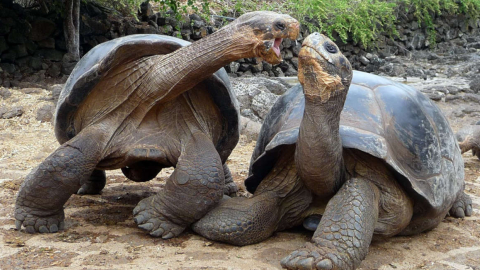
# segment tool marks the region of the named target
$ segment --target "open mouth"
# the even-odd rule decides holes
[[[281,38],[275,38],[274,42],[273,43],[272,50],[276,53],[277,57],[280,57],[281,54],[280,49],[280,45],[283,39]]]

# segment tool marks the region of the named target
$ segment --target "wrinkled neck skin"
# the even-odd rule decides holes
[[[209,77],[215,72],[229,63],[237,59],[255,56],[254,49],[256,40],[254,36],[250,39],[247,39],[239,33],[249,33],[252,31],[237,29],[236,25],[232,24],[210,35],[176,51],[167,55],[159,56],[147,77],[147,89],[152,89],[153,100],[166,102],[172,99],[193,87],[203,80]],[[154,91],[159,88],[163,89],[161,95]],[[251,40],[251,43],[246,43],[245,40]]]
[[[318,92],[318,85],[311,83],[306,79],[304,84],[305,102],[305,109],[303,118],[300,127],[295,156],[295,160],[298,172],[302,180],[311,191],[322,199],[327,200],[331,198],[344,182],[344,169],[343,150],[339,130],[340,115],[346,98],[347,91],[333,92],[327,100],[318,95],[311,95],[308,93]]]

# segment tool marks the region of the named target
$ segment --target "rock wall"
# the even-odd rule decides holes
[[[56,14],[42,14],[36,10],[27,11],[10,0],[0,0],[0,84],[6,87],[17,86],[28,83],[32,84],[45,82],[47,78],[57,78],[63,76],[61,62],[66,49],[63,31],[62,19]],[[438,34],[435,48],[429,43],[424,28],[419,27],[412,13],[399,14],[400,21],[397,29],[400,34],[394,41],[380,34],[375,50],[366,51],[361,45],[351,43],[339,44],[342,50],[352,63],[355,69],[395,76],[435,76],[436,70],[430,70],[409,68],[398,60],[396,56],[403,55],[435,60],[445,55],[460,54],[477,51],[480,47],[480,20],[473,21],[464,16],[441,16],[435,19]],[[140,21],[114,15],[104,8],[82,1],[81,10],[80,42],[82,55],[98,44],[111,39],[127,35],[147,33],[154,34],[162,34],[180,37],[186,40],[195,41],[215,31],[229,21],[224,18],[216,17],[208,25],[199,15],[186,16],[179,21],[160,13],[155,13],[149,5],[142,5],[139,14]],[[297,75],[298,55],[303,37],[309,34],[306,29],[302,29],[302,33],[296,41],[284,40],[281,46],[284,62],[274,66],[256,59],[242,59],[227,66],[227,71],[234,77],[246,75],[280,77]],[[458,70],[463,74],[476,74],[479,68],[469,67],[468,70]],[[425,53],[420,53],[425,49],[432,49]]]

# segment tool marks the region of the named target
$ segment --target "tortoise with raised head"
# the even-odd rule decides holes
[[[286,92],[274,105],[265,120],[252,156],[249,175],[245,182],[247,189],[254,194],[251,198],[236,198],[226,199],[193,226],[194,230],[210,239],[240,245],[255,243],[267,238],[274,232],[302,224],[315,232],[311,241],[282,260],[282,266],[289,269],[355,269],[366,256],[373,235],[391,236],[399,234],[408,235],[432,229],[449,213],[457,217],[472,215],[471,200],[464,192],[464,166],[460,150],[448,122],[435,104],[418,91],[410,87],[375,75],[353,71],[350,64],[331,40],[315,32],[304,40],[299,56],[299,84]]]
[[[20,229],[23,225],[27,232],[55,232],[64,227],[64,216],[63,205],[73,193],[98,193],[105,185],[105,170],[121,169],[127,177],[135,181],[146,181],[152,179],[164,167],[176,167],[162,191],[151,197],[143,199],[134,210],[134,219],[140,228],[147,230],[151,235],[166,238],[177,236],[189,225],[200,218],[222,198],[224,191],[225,172],[224,163],[238,141],[238,107],[230,89],[228,79],[223,70],[217,71],[230,62],[240,58],[259,57],[273,64],[281,62],[279,46],[283,38],[296,38],[299,31],[299,23],[289,16],[270,12],[252,12],[244,15],[220,30],[192,44],[175,38],[155,35],[137,35],[116,39],[97,46],[83,57],[70,76],[60,96],[56,111],[55,132],[58,140],[62,145],[27,176],[18,193],[15,209],[16,228]]]

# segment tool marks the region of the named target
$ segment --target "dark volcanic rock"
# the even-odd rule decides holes
[[[34,41],[40,41],[45,39],[51,36],[54,32],[56,27],[54,22],[45,18],[37,18],[32,24],[32,28],[30,32],[30,39]]]

